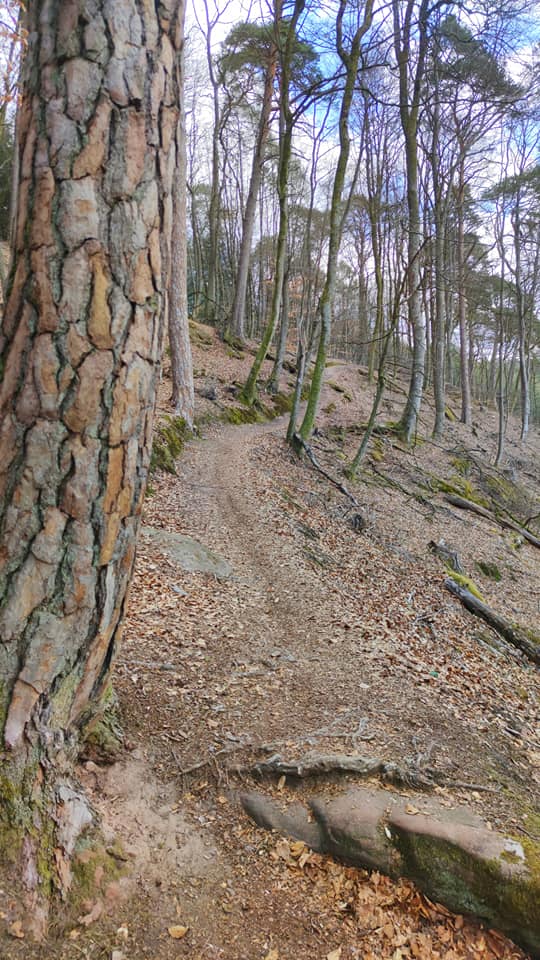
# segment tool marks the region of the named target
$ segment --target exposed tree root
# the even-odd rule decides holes
[[[529,660],[540,666],[540,645],[529,638],[522,629],[499,614],[465,588],[448,577],[444,582],[445,588],[460,600],[467,610],[482,619],[506,640],[521,651]]]
[[[468,510],[504,527],[508,528],[518,533],[535,547],[540,548],[540,539],[529,531],[513,521],[497,515],[480,505],[454,494],[446,494],[444,499],[448,502],[457,507],[464,510]]]
[[[401,767],[394,763],[356,755],[332,754],[310,754],[296,761],[285,761],[277,754],[267,759],[249,766],[237,767],[235,772],[260,776],[289,776],[302,779],[323,775],[350,773],[365,777],[379,775],[384,782],[431,790],[436,783],[432,777],[417,770]]]

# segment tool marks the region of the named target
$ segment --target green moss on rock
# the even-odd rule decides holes
[[[189,330],[191,343],[200,347],[210,347],[214,342],[215,335],[213,329],[190,319],[189,324]]]
[[[264,418],[256,407],[240,405],[228,407],[223,414],[223,419],[227,422],[234,425],[253,424],[253,423],[264,422]]]
[[[180,417],[166,416],[158,424],[155,432],[150,465],[150,473],[160,470],[176,475],[176,468],[175,461],[180,455],[190,431],[184,419]]]
[[[531,872],[530,878],[514,876],[511,881],[501,882],[501,863],[497,860],[484,860],[471,855],[448,841],[417,834],[399,832],[397,839],[398,848],[403,858],[405,873],[423,889],[429,890],[429,896],[442,902],[451,909],[459,913],[471,913],[495,925],[523,946],[534,951],[537,957],[540,949],[540,929],[537,909],[540,886],[539,877]],[[525,845],[520,837],[520,842],[525,850]]]
[[[327,380],[326,385],[343,396],[346,401],[350,402],[352,401],[352,397],[348,390],[336,382],[332,380]]]

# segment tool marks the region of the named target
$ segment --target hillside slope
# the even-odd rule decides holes
[[[409,452],[387,433],[377,436],[363,473],[353,483],[339,473],[359,442],[358,424],[368,416],[371,392],[362,369],[335,361],[328,368],[319,429],[312,445],[319,464],[350,487],[359,508],[284,443],[286,419],[236,426],[222,422],[227,410],[239,406],[231,386],[245,375],[250,359],[220,345],[210,330],[199,330],[194,349],[202,437],[186,444],[173,474],[156,472],[147,502],[122,652],[115,672],[127,748],[113,767],[101,766],[98,755],[80,768],[108,835],[122,842],[121,877],[111,883],[101,875],[81,913],[100,907],[87,926],[71,916],[59,917],[58,938],[50,957],[162,958],[188,956],[205,960],[297,960],[301,958],[517,958],[525,955],[501,936],[427,901],[410,885],[342,867],[252,826],[238,805],[238,790],[258,780],[248,770],[272,752],[297,760],[310,752],[360,754],[395,762],[410,780],[399,791],[415,803],[415,784],[427,780],[448,809],[465,802],[494,826],[526,842],[540,835],[540,751],[537,668],[462,608],[443,586],[448,570],[427,545],[445,540],[492,608],[538,631],[540,552],[509,528],[448,504],[443,497],[450,488],[523,519],[538,512],[538,437],[522,450],[509,427],[509,473],[490,469],[495,413],[476,410],[474,434],[452,421],[443,444],[428,440],[429,405],[421,423],[427,435]],[[262,787],[286,804],[316,790],[332,797],[355,778],[337,774],[315,784],[270,781]],[[396,419],[405,386],[398,382],[385,403],[384,418]],[[165,375],[159,407],[166,417],[169,385]],[[362,513],[362,530],[352,519]]]

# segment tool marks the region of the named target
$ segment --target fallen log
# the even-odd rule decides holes
[[[460,574],[464,574],[465,572],[460,561],[458,553],[446,544],[444,540],[441,539],[438,543],[432,540],[428,544],[428,548],[446,564],[451,567],[454,571]]]
[[[495,514],[491,511],[471,501],[454,494],[446,494],[444,498],[446,501],[459,508],[464,510],[468,510],[504,527],[512,530],[518,533],[535,547],[540,548],[540,539],[528,530],[511,520]]]
[[[524,631],[517,625],[508,620],[499,614],[465,588],[450,578],[444,580],[444,587],[451,593],[456,596],[467,610],[483,620],[508,642],[521,651],[526,657],[537,665],[540,665],[540,643],[536,643],[528,637]]]

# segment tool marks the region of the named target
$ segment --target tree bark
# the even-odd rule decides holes
[[[168,328],[171,357],[172,392],[171,403],[176,415],[183,418],[189,429],[193,430],[195,405],[192,355],[189,331],[187,287],[187,208],[186,201],[187,159],[184,96],[184,52],[183,43],[177,53],[178,121],[176,133],[176,167],[173,183],[173,210],[171,244],[171,261]],[[182,36],[185,22],[185,0],[178,0],[177,22]]]
[[[277,61],[277,51],[274,46],[266,72],[262,105],[246,205],[243,221],[242,234],[231,321],[232,330],[235,335],[243,340],[245,336],[245,313],[246,295],[252,242],[257,202],[262,175],[262,169],[270,126],[270,118]]]
[[[107,687],[121,629],[150,454],[154,398],[162,340],[172,213],[172,177],[178,116],[174,58],[180,39],[173,0],[165,0],[157,7],[133,0],[111,3],[106,0],[32,0],[27,9],[28,44],[25,56],[19,123],[19,187],[15,259],[0,337],[0,356],[3,378],[0,388],[0,714],[4,748],[0,794],[0,848],[8,833],[12,855],[24,850],[25,880],[33,895],[47,895],[54,884],[66,883],[65,863],[71,851],[63,845],[58,824],[69,814],[65,790],[78,740]],[[41,865],[57,866],[42,876]]]
[[[472,422],[471,399],[471,392],[469,366],[468,338],[466,309],[467,307],[465,287],[466,268],[464,211],[465,197],[464,170],[464,161],[461,161],[459,171],[459,180],[457,192],[457,239],[458,307],[460,358],[461,388],[462,405],[461,410],[461,422],[469,426]]]
[[[421,0],[418,16],[418,53],[411,90],[409,76],[411,49],[411,35],[414,0],[408,0],[405,11],[403,28],[400,24],[399,1],[393,0],[394,44],[399,71],[400,101],[400,118],[405,141],[405,153],[407,192],[408,232],[407,268],[408,276],[408,319],[413,338],[412,372],[407,400],[400,422],[407,443],[411,443],[417,424],[422,399],[426,348],[426,330],[422,310],[420,260],[420,253],[423,241],[419,199],[417,130],[421,88],[426,63],[428,7],[427,0]]]
[[[433,122],[431,160],[433,181],[434,199],[435,252],[434,261],[435,285],[435,304],[433,330],[433,383],[435,410],[434,437],[438,438],[443,435],[445,424],[446,395],[445,386],[445,330],[446,324],[444,275],[445,267],[444,250],[445,246],[444,229],[444,217],[442,187],[439,159],[440,141],[440,106],[438,88],[436,85]],[[435,84],[438,79],[435,73]]]
[[[303,441],[307,441],[311,435],[314,425],[322,387],[328,345],[330,337],[332,321],[332,309],[337,273],[338,256],[343,226],[341,204],[350,149],[349,119],[360,58],[362,38],[368,30],[371,24],[373,9],[372,0],[366,0],[363,12],[363,19],[352,39],[350,51],[346,51],[343,45],[343,19],[347,0],[341,0],[336,25],[337,50],[341,61],[345,69],[345,82],[339,117],[339,135],[340,147],[334,179],[330,212],[329,246],[325,282],[319,303],[320,329],[319,341],[310,392],[303,421],[298,432]]]
[[[285,48],[281,57],[280,98],[280,146],[278,172],[279,225],[276,249],[276,259],[270,316],[258,350],[243,390],[243,396],[248,404],[254,405],[257,394],[257,380],[269,348],[280,317],[284,281],[286,269],[288,230],[288,203],[289,171],[292,152],[292,143],[294,120],[290,102],[290,89],[292,62],[297,23],[305,5],[305,0],[295,0],[293,13],[287,24]],[[276,0],[274,13],[276,34],[279,34],[282,11],[282,2]]]

